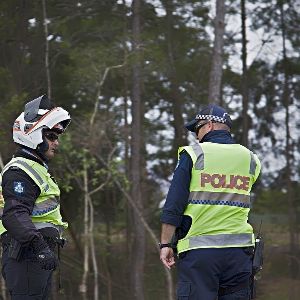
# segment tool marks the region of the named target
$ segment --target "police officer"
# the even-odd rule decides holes
[[[230,133],[232,122],[227,112],[219,106],[210,103],[192,121],[186,124],[186,128],[195,134],[199,142],[191,146],[180,147],[178,153],[179,159],[161,216],[162,227],[160,249],[160,259],[165,266],[170,269],[175,263],[172,239],[174,233],[178,240],[177,248],[178,256],[177,266],[178,274],[177,299],[182,300],[231,300],[235,299],[246,300],[250,299],[250,280],[252,269],[252,257],[254,242],[253,229],[247,221],[250,208],[250,194],[252,186],[260,173],[261,165],[256,155],[245,147],[235,143]]]
[[[25,109],[13,124],[13,140],[19,147],[11,161],[2,169],[2,192],[0,204],[0,212],[1,216],[0,231],[3,250],[2,261],[2,273],[6,282],[7,288],[13,300],[40,299],[48,299],[50,289],[52,272],[57,267],[58,263],[55,253],[57,244],[61,243],[61,231],[68,226],[62,219],[59,201],[60,191],[57,184],[48,171],[48,162],[55,157],[59,144],[59,135],[64,132],[71,120],[68,112],[60,107],[52,107],[48,97],[44,95],[24,105]]]

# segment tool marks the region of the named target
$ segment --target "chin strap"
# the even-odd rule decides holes
[[[49,149],[49,145],[47,141],[43,135],[43,142],[37,146],[36,151],[39,156],[43,161],[44,162],[48,163],[48,161],[49,161],[45,155],[45,152]]]
[[[38,145],[36,149],[37,151],[41,152],[45,152],[49,149],[49,145],[47,141],[44,136],[43,134],[42,140],[43,138],[43,142]]]

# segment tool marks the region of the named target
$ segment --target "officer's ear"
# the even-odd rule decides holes
[[[215,129],[215,124],[217,123],[215,123],[210,120],[207,124],[207,126],[210,132],[211,131]]]

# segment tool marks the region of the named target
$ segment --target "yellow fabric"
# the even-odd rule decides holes
[[[253,231],[251,225],[247,222],[248,218],[250,199],[250,191],[259,174],[261,166],[257,156],[252,153],[246,148],[237,144],[228,144],[202,143],[199,145],[180,147],[178,152],[180,157],[181,151],[186,151],[192,159],[193,163],[191,178],[189,203],[185,210],[184,215],[192,217],[192,224],[190,229],[185,238],[178,241],[178,252],[199,248],[215,248],[238,247],[252,246],[254,244]],[[220,239],[224,236],[224,240]]]
[[[11,167],[14,166],[19,168],[23,170],[39,187],[41,192],[39,196],[36,200],[35,204],[31,218],[33,223],[49,223],[66,228],[68,227],[68,224],[62,220],[59,203],[60,191],[58,186],[52,179],[46,168],[38,163],[34,161],[20,157],[16,157],[11,160],[3,169],[3,173]],[[39,210],[39,207],[46,203],[49,199],[57,199],[56,207],[45,209],[44,211]],[[4,199],[0,197],[0,205],[1,215],[2,215],[4,204]],[[2,224],[2,221],[0,221],[0,234],[4,233],[6,230]],[[51,201],[53,204],[53,200]]]

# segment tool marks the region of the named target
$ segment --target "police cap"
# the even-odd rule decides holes
[[[209,104],[200,111],[195,117],[192,121],[188,122],[185,126],[189,131],[194,132],[195,132],[195,125],[201,120],[207,120],[225,124],[230,128],[232,127],[232,121],[225,109],[215,104]]]

